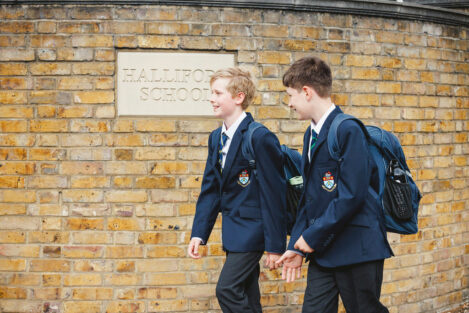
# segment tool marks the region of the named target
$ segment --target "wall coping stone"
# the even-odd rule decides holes
[[[326,1],[320,0],[272,0],[264,1],[242,0],[207,0],[203,1],[183,0],[2,0],[0,5],[49,5],[53,4],[98,5],[169,5],[221,7],[228,7],[258,9],[271,9],[343,14],[351,14],[401,19],[414,20],[459,26],[469,27],[469,14],[454,10],[414,3],[379,0],[330,0]]]

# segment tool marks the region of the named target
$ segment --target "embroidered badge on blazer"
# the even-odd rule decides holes
[[[239,175],[238,184],[242,186],[242,187],[246,187],[250,182],[249,174],[247,170],[242,170],[240,174]]]
[[[336,187],[337,186],[334,180],[334,177],[330,171],[329,171],[325,173],[323,177],[323,186],[322,184],[323,189],[330,192],[334,190]]]

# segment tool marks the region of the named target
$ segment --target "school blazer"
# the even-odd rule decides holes
[[[329,154],[327,142],[327,137],[331,123],[336,115],[342,112],[337,106],[326,120],[321,130],[315,147],[312,152],[311,163],[308,159],[308,153],[311,131],[309,126],[305,133],[302,160],[302,172],[304,176],[305,189],[299,203],[299,211],[289,244],[289,249],[294,250],[293,246],[301,234],[309,246],[315,250],[312,254],[308,255],[308,259],[314,258],[319,265],[330,268],[388,258],[393,254],[388,242],[385,230],[380,222],[380,216],[379,207],[368,193],[368,185],[372,185],[374,190],[378,190],[378,174],[376,165],[369,155],[365,136],[357,123],[352,121],[346,121],[341,124],[337,132],[339,146],[341,150],[341,161],[335,161]]]
[[[200,237],[205,245],[208,240],[219,212],[222,212],[222,241],[224,250],[234,252],[264,251],[276,253],[284,253],[286,244],[286,186],[283,171],[283,156],[277,137],[266,128],[262,127],[253,133],[253,148],[256,156],[257,180],[242,154],[241,145],[243,134],[253,120],[252,116],[247,112],[247,116],[240,124],[233,137],[226,159],[222,175],[217,165],[218,161],[218,144],[221,133],[221,127],[210,133],[208,154],[200,194],[197,202],[191,237]],[[218,143],[212,147],[212,142]]]

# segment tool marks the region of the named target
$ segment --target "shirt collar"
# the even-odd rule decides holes
[[[228,130],[227,130],[224,122],[222,128],[222,133],[224,133],[229,137],[227,138],[232,139],[237,129],[243,120],[247,115],[244,111],[243,111],[236,121],[230,126]]]
[[[314,130],[318,136],[319,134],[321,129],[328,116],[329,116],[336,107],[335,104],[332,104],[329,108],[323,115],[320,119],[316,125],[312,120],[311,123],[311,130]]]

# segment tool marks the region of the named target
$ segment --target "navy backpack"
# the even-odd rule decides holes
[[[288,222],[287,225],[287,233],[290,235],[296,219],[298,202],[303,191],[303,179],[300,171],[301,165],[301,156],[298,151],[291,149],[284,145],[281,146],[284,158],[284,162],[283,166],[287,187],[286,193]],[[241,146],[243,155],[249,162],[249,166],[257,179],[256,163],[253,146],[252,145],[252,136],[255,130],[261,127],[266,127],[259,122],[251,122],[248,127],[248,129],[243,136],[242,146]]]
[[[340,113],[334,118],[329,131],[327,140],[329,152],[333,159],[340,162],[340,154],[337,136],[337,130],[340,124],[346,120],[354,120],[360,125],[367,139],[371,154],[378,167],[380,187],[378,196],[370,185],[369,192],[380,204],[381,216],[387,231],[402,234],[414,234],[418,232],[418,208],[420,200],[422,196],[412,177],[406,162],[404,153],[399,141],[393,134],[378,127],[372,126],[366,126],[357,118],[346,114]]]

